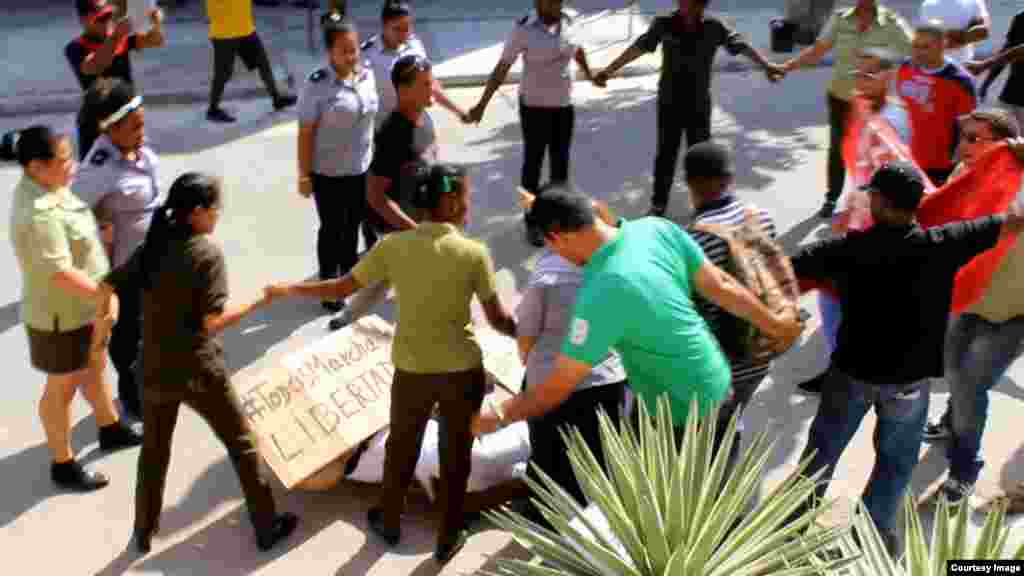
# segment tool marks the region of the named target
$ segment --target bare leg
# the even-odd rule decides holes
[[[75,373],[70,374],[47,374],[46,388],[39,404],[39,414],[46,436],[48,446],[52,454],[54,463],[62,463],[72,460],[73,455],[70,444],[70,404],[74,396],[76,388]]]
[[[109,380],[106,375],[106,354],[98,354],[93,356],[89,366],[85,369],[75,373],[73,377],[76,389],[80,389],[92,408],[98,426],[102,427],[117,423],[120,419],[115,409]]]

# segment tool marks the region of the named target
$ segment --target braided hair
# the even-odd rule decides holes
[[[202,173],[190,172],[182,175],[175,180],[170,189],[166,200],[155,213],[142,247],[141,262],[142,285],[144,289],[151,289],[162,259],[166,254],[171,241],[183,241],[193,235],[193,230],[189,217],[197,207],[209,208],[220,203],[221,185],[218,178]]]

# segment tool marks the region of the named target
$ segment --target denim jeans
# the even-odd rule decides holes
[[[960,481],[972,484],[976,482],[984,463],[980,456],[981,440],[987,418],[989,401],[988,392],[1003,376],[1018,354],[1024,338],[1024,317],[1017,317],[1002,323],[993,323],[973,314],[963,314],[955,322],[950,331],[946,348],[945,376],[950,388],[950,394],[947,417],[952,429],[952,436],[947,447],[947,454],[950,464],[950,476]]]
[[[826,469],[815,494],[819,499],[824,496],[836,465],[869,409],[874,408],[878,418],[873,440],[876,454],[874,467],[862,498],[866,508],[880,531],[894,534],[903,496],[918,461],[923,429],[927,417],[930,393],[930,378],[903,384],[878,385],[860,381],[832,368],[824,385],[818,410],[810,429],[809,438],[802,459],[815,453],[805,473],[809,476],[820,470]]]
[[[826,292],[820,290],[818,298],[822,322],[822,328],[825,339],[826,347],[828,355],[830,358],[836,347],[839,327],[842,317],[841,306],[839,299]]]

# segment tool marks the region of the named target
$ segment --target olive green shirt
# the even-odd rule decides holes
[[[470,301],[475,294],[482,303],[494,297],[496,289],[492,259],[485,245],[464,235],[451,224],[424,222],[415,229],[391,234],[379,241],[352,270],[352,275],[364,287],[382,281],[391,282],[396,292],[398,322],[392,350],[392,359],[395,367],[409,373],[430,374],[465,371],[482,366],[482,354],[471,324]]]
[[[91,279],[99,281],[109,268],[108,258],[100,239],[97,225],[90,207],[66,188],[53,192],[44,189],[27,176],[23,176],[14,191],[10,230],[11,240],[22,273],[23,287],[21,303],[21,317],[24,324],[36,330],[65,332],[77,329],[93,321],[95,314],[95,303],[57,288],[52,281],[56,272],[78,269]]]
[[[832,41],[833,67],[833,76],[827,91],[835,97],[844,100],[850,100],[853,96],[856,81],[853,72],[857,69],[859,51],[870,48],[883,48],[904,57],[909,57],[912,38],[912,30],[905,20],[894,11],[882,5],[878,5],[875,20],[866,32],[858,31],[858,19],[853,8],[845,8],[836,11],[826,23],[819,38]]]

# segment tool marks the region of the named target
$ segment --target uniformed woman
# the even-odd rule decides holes
[[[388,544],[396,545],[400,538],[400,520],[407,488],[411,482],[426,426],[435,405],[439,403],[443,424],[441,451],[442,518],[434,558],[444,564],[459,550],[465,539],[463,511],[473,441],[470,432],[470,419],[482,402],[486,386],[481,351],[473,332],[465,327],[471,323],[470,301],[477,296],[492,327],[507,335],[515,336],[515,322],[496,293],[493,263],[485,245],[463,235],[473,195],[470,181],[463,168],[440,163],[418,173],[411,201],[428,216],[415,229],[392,233],[381,239],[344,278],[326,282],[269,286],[266,293],[271,296],[344,297],[364,287],[386,280],[394,285],[400,307],[392,355],[396,370],[391,390],[390,434],[387,443],[381,504],[368,512],[369,527]]]
[[[358,231],[366,215],[366,174],[372,158],[374,121],[379,105],[374,74],[369,68],[362,66],[358,34],[354,23],[337,13],[328,13],[323,20],[324,42],[328,52],[328,64],[312,73],[303,87],[299,108],[298,161],[299,180],[298,191],[305,197],[313,195],[320,220],[317,247],[320,280],[327,280],[346,274],[357,261]],[[324,300],[321,304],[330,312],[339,312],[344,304],[340,301]]]
[[[260,458],[245,419],[232,398],[224,355],[218,334],[268,302],[264,299],[245,304],[228,305],[227,278],[222,250],[207,237],[215,230],[222,210],[220,181],[202,174],[186,173],[174,181],[166,201],[157,211],[142,247],[123,265],[112,270],[100,287],[108,298],[120,285],[141,285],[143,310],[145,317],[142,356],[145,392],[143,399],[146,432],[138,464],[133,541],[139,552],[149,552],[152,538],[158,527],[172,438],[180,406],[184,403],[203,418],[226,448],[239,479],[260,549],[266,550],[289,535],[298,523],[294,514],[277,514],[269,485],[260,475]]]
[[[550,180],[553,184],[567,182],[569,174],[569,157],[575,119],[572,97],[572,61],[576,62],[588,80],[594,81],[584,51],[569,34],[570,17],[562,10],[562,0],[535,0],[536,14],[528,15],[519,21],[507,40],[500,60],[492,72],[480,101],[469,113],[471,122],[480,121],[494,93],[504,81],[510,69],[521,54],[524,62],[520,91],[519,111],[524,145],[521,187],[534,194],[538,192],[543,161],[546,152],[549,159]]]

